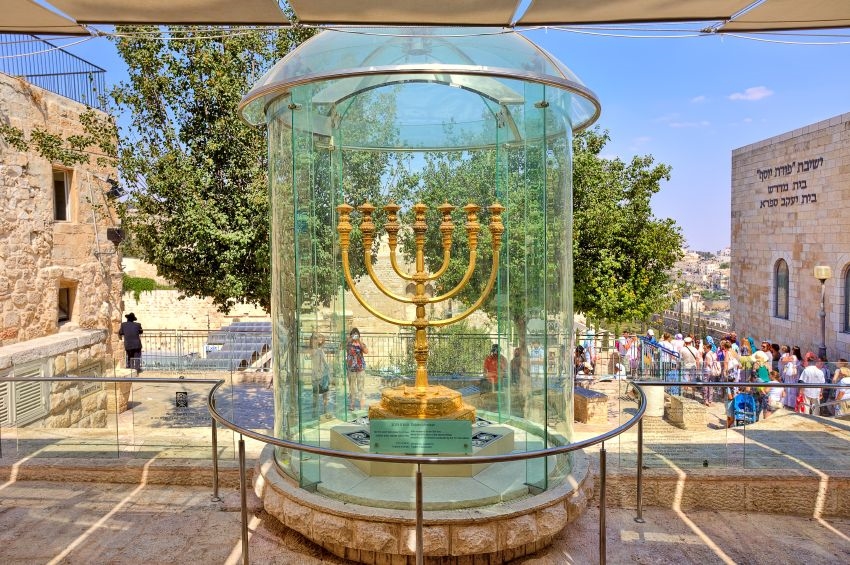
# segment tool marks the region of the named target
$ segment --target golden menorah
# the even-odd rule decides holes
[[[349,258],[350,236],[352,229],[350,215],[354,208],[346,203],[336,207],[339,215],[338,230],[344,276],[352,293],[360,304],[374,316],[390,324],[415,327],[414,354],[416,369],[414,386],[382,391],[382,405],[370,406],[369,415],[372,419],[398,417],[469,419],[475,421],[475,410],[462,402],[460,393],[443,386],[429,385],[426,365],[429,352],[426,328],[446,326],[461,321],[477,310],[491,292],[497,277],[502,236],[504,229],[501,218],[504,207],[497,202],[489,206],[492,255],[492,266],[486,287],[473,305],[461,313],[446,319],[430,320],[426,317],[426,306],[446,301],[456,296],[466,287],[475,269],[478,251],[478,238],[481,227],[478,220],[479,206],[468,203],[463,209],[466,214],[465,226],[469,248],[469,261],[463,277],[452,289],[441,295],[429,297],[426,293],[426,284],[435,281],[444,275],[450,264],[452,236],[455,226],[451,216],[454,206],[444,203],[437,208],[443,217],[439,227],[443,254],[442,264],[436,272],[430,274],[426,271],[424,251],[427,227],[425,218],[428,208],[423,202],[413,205],[414,221],[411,227],[414,235],[415,255],[415,271],[411,274],[403,271],[399,266],[396,254],[400,225],[398,221],[399,206],[393,202],[383,207],[387,218],[385,225],[393,270],[401,279],[413,282],[416,287],[412,296],[403,296],[392,292],[376,274],[372,265],[372,246],[375,239],[376,227],[373,220],[374,206],[368,202],[358,207],[362,215],[360,230],[362,234],[365,268],[371,280],[384,295],[399,303],[415,305],[416,318],[411,321],[393,317],[379,311],[369,303],[358,290],[351,274]]]

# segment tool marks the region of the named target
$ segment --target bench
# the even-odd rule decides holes
[[[706,425],[706,421],[707,407],[699,401],[694,400],[678,395],[667,395],[669,401],[669,405],[665,407],[665,417],[669,423],[683,429],[704,429]]]
[[[581,387],[574,388],[574,419],[580,423],[591,424],[607,425],[608,421],[608,397],[606,394]]]

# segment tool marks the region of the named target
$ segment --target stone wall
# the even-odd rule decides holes
[[[37,427],[56,428],[81,427],[105,427],[109,411],[108,396],[109,386],[97,386],[97,382],[61,381],[35,384],[31,382],[13,381],[4,383],[0,401],[10,403],[3,412],[7,414],[8,424],[21,425],[36,423]],[[0,347],[0,377],[48,377],[61,375],[76,376],[121,376],[124,371],[113,367],[107,354],[107,344],[109,340],[106,330],[81,330],[77,329]],[[17,392],[26,389],[31,391],[33,386],[45,388],[40,408],[29,405],[24,417],[16,406]],[[117,406],[113,403],[112,410],[123,411],[126,407],[126,401]]]
[[[116,178],[116,169],[97,163],[93,155],[89,163],[66,166],[52,162],[33,151],[21,152],[0,140],[0,373],[14,376],[16,370],[36,371],[42,376],[69,374],[84,366],[113,367],[113,352],[124,353],[116,337],[121,318],[121,276],[119,256],[116,247],[107,240],[107,229],[117,225],[114,207],[106,195],[110,187],[102,178]],[[84,105],[31,85],[23,80],[0,74],[0,122],[22,130],[27,140],[36,129],[64,138],[85,133],[78,117],[87,109]],[[91,416],[101,411],[105,401],[96,394],[75,394],[76,386],[53,385],[42,398],[54,425],[92,424]],[[62,206],[63,217],[56,216],[54,174],[63,175],[67,189],[67,206]]]
[[[141,292],[137,300],[132,292],[125,292],[123,296],[124,312],[134,312],[144,329],[184,329],[199,330],[216,329],[236,321],[270,321],[270,317],[264,310],[253,305],[238,305],[226,313],[219,312],[210,298],[187,297],[181,298],[178,290],[156,290],[149,292]]]
[[[118,256],[114,245],[106,240],[106,230],[117,223],[110,203],[104,195],[109,186],[91,175],[116,176],[115,169],[96,166],[94,162],[69,168],[56,165],[34,152],[20,153],[0,140],[0,285],[0,344],[6,345],[57,333],[61,329],[57,315],[60,286],[73,288],[70,318],[64,325],[88,329],[102,328],[116,331],[121,317],[120,305],[121,281]],[[65,137],[84,133],[78,119],[86,106],[31,85],[25,81],[0,74],[0,121],[23,130],[27,136],[36,128]],[[53,169],[66,169],[70,180],[69,220],[54,220]],[[111,352],[114,342],[106,348]]]
[[[850,356],[850,333],[843,333],[844,283],[850,264],[850,232],[845,227],[850,205],[850,112],[734,150],[732,154],[732,191],[731,278],[730,283],[732,326],[740,335],[800,346],[803,351],[816,351],[820,341],[820,282],[812,275],[815,265],[830,265],[833,275],[825,285],[827,353],[831,360]],[[775,292],[774,269],[779,259],[785,259],[789,269],[789,297],[788,320],[775,317]]]

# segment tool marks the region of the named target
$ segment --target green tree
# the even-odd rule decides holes
[[[112,96],[118,106],[129,111],[131,119],[129,131],[123,132],[118,165],[131,193],[122,210],[122,218],[143,258],[156,265],[159,272],[187,295],[210,297],[223,310],[242,300],[269,306],[268,202],[266,172],[266,143],[263,131],[242,123],[234,109],[254,77],[312,33],[298,26],[276,31],[242,30],[238,33],[212,34],[206,29],[181,26],[136,28],[125,35],[120,27],[115,41],[119,53],[127,63],[129,80],[113,89]]]
[[[573,243],[574,309],[594,319],[622,322],[645,319],[668,305],[671,283],[668,273],[681,253],[682,237],[673,220],[654,218],[649,200],[660,188],[661,181],[669,178],[669,166],[655,165],[652,156],[635,157],[629,163],[599,156],[610,138],[607,132],[592,130],[576,135],[573,145]],[[412,195],[406,186],[393,194],[399,203],[410,204],[413,198],[424,201],[429,207],[426,253],[429,269],[436,270],[442,259],[436,207],[444,201],[487,203],[498,197],[506,207],[506,246],[514,251],[502,266],[504,276],[523,283],[511,285],[510,317],[522,341],[529,313],[535,311],[556,311],[558,305],[545,303],[549,299],[541,289],[552,287],[560,277],[558,270],[563,249],[554,244],[544,251],[531,252],[533,246],[544,240],[556,242],[565,229],[563,214],[551,214],[535,200],[534,191],[524,187],[543,181],[543,175],[550,175],[545,186],[554,187],[560,181],[556,178],[570,169],[564,164],[552,163],[547,170],[528,170],[531,165],[507,167],[521,178],[508,179],[508,190],[494,188],[495,151],[479,151],[471,153],[455,152],[428,155],[419,180],[427,189]],[[466,268],[468,252],[465,232],[456,230],[452,246],[452,262],[441,282],[444,289],[452,288],[461,278]],[[458,298],[468,304],[475,300],[483,290],[489,269],[478,269]],[[489,232],[484,229],[479,246],[479,262],[488,266],[491,259]],[[482,305],[485,311],[493,315],[500,306],[495,299]],[[404,240],[406,256],[413,253],[412,237]],[[512,153],[508,150],[507,159],[521,159],[521,150]],[[482,215],[482,225],[488,221],[486,210]],[[553,201],[555,196],[549,193],[546,200]],[[564,154],[555,148],[554,155]],[[458,221],[463,214],[456,212]]]
[[[595,129],[578,134],[574,140],[574,244],[575,310],[583,312],[595,319],[614,321],[641,320],[667,307],[672,282],[668,274],[674,263],[681,257],[682,236],[673,219],[654,218],[650,204],[651,197],[659,191],[661,180],[669,180],[670,166],[654,163],[653,156],[636,156],[629,162],[601,157],[601,152],[610,139],[608,132]]]

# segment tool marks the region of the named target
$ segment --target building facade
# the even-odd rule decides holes
[[[822,284],[825,304],[825,344],[829,359],[850,358],[850,231],[847,226],[850,209],[850,112],[734,150],[732,154],[732,190],[731,279],[730,284],[732,324],[739,334],[782,344],[799,345],[803,351],[817,352],[821,342],[820,308]],[[827,279],[821,269],[815,277],[815,267],[829,267],[832,275]]]
[[[116,336],[121,319],[122,278],[118,248],[113,242],[117,220],[106,179],[116,179],[116,171],[92,155],[88,163],[66,166],[50,161],[32,149],[22,151],[0,138],[0,377],[44,377],[58,375],[100,376],[113,374],[124,352]],[[0,382],[0,424],[22,425],[39,420],[44,427],[86,426],[106,422],[107,390],[96,383],[87,384],[32,382]],[[0,74],[0,122],[23,132],[28,139],[35,130],[65,138],[85,133],[79,117],[88,108],[80,103],[38,87],[21,78]]]

